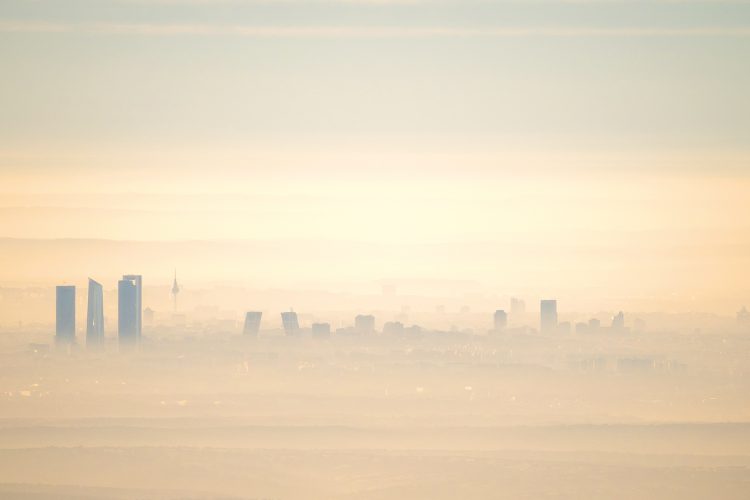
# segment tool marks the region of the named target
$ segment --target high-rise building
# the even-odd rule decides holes
[[[496,310],[494,314],[494,331],[498,332],[503,330],[507,327],[508,319],[507,313],[503,310]]]
[[[135,287],[136,313],[136,337],[139,341],[143,333],[142,332],[142,275],[124,275],[123,280],[131,281]]]
[[[75,343],[75,286],[64,286],[56,286],[56,334],[55,338],[58,343]]]
[[[330,337],[331,328],[329,323],[312,323],[312,337],[321,339]]]
[[[540,331],[543,333],[552,333],[556,331],[558,322],[557,305],[557,300],[541,300],[540,307]]]
[[[251,311],[246,313],[243,329],[243,335],[253,336],[257,337],[259,333],[259,330],[262,316],[262,312]]]
[[[355,329],[356,333],[361,334],[371,334],[375,332],[375,317],[372,315],[357,315],[355,318]]]
[[[516,317],[525,315],[525,303],[523,300],[513,297],[510,300],[510,311],[511,315]]]
[[[101,284],[90,278],[89,277],[88,285],[87,323],[86,324],[86,343],[87,347],[94,348],[101,346],[104,341],[104,326],[103,303],[103,289]]]
[[[621,332],[625,330],[625,325],[624,314],[621,310],[618,314],[613,317],[611,327],[612,332]]]
[[[283,327],[286,335],[291,336],[299,334],[299,324],[298,320],[297,313],[293,311],[283,312],[281,314]]]
[[[118,282],[118,335],[120,346],[133,346],[137,344],[140,338],[139,331],[139,311],[138,288],[134,280],[128,279],[123,279]]]

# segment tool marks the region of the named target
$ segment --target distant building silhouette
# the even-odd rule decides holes
[[[601,324],[600,320],[595,318],[591,318],[588,323],[589,331],[591,333],[596,333],[600,331],[601,329]]]
[[[137,339],[140,340],[142,333],[142,275],[124,275],[122,280],[128,280],[132,282],[135,286],[136,292],[136,327]]]
[[[171,291],[171,293],[173,297],[173,306],[174,312],[177,312],[177,298],[180,291],[180,287],[178,284],[176,277],[176,270],[175,270],[173,283]]]
[[[283,327],[286,335],[291,336],[299,334],[299,324],[297,314],[298,313],[291,311],[287,312],[282,312],[281,314]]]
[[[142,301],[142,283],[141,276],[129,275],[125,275],[118,283],[118,337],[121,346],[130,346],[135,345],[139,342],[141,337],[142,313],[141,307]]]
[[[312,323],[312,337],[315,338],[321,339],[330,337],[331,332],[331,328],[329,323]]]
[[[494,314],[494,331],[499,332],[505,330],[507,326],[508,322],[508,318],[507,313],[503,310],[496,310]]]
[[[64,285],[56,287],[56,342],[63,344],[71,344],[75,342],[75,286],[68,286]]]
[[[102,346],[104,341],[104,325],[103,302],[103,288],[101,284],[90,278],[89,277],[88,285],[87,323],[86,324],[86,346],[90,348],[96,348]]]
[[[510,311],[511,315],[516,317],[525,315],[526,309],[525,303],[523,300],[513,297],[510,300]]]
[[[613,317],[611,327],[612,332],[622,332],[625,330],[625,326],[624,313],[621,311]]]
[[[371,315],[357,315],[355,318],[355,331],[359,334],[371,334],[375,332],[375,317]]]
[[[541,300],[540,307],[540,331],[543,333],[552,333],[556,331],[558,322],[557,305],[557,300]]]
[[[352,337],[356,335],[355,330],[353,326],[350,326],[346,327],[342,327],[338,328],[335,330],[335,334],[337,338]]]
[[[582,322],[580,323],[576,323],[575,328],[576,333],[597,333],[601,331],[601,324],[599,320],[595,318],[591,318],[587,323]]]
[[[150,307],[146,307],[143,312],[144,324],[149,325],[153,325],[154,323],[156,314],[154,310]]]
[[[408,337],[410,337],[417,338],[422,336],[423,334],[423,328],[418,325],[412,325],[404,328],[404,335]]]
[[[404,335],[404,327],[403,323],[396,321],[391,322],[386,322],[383,326],[383,333],[386,335]]]
[[[259,330],[262,316],[262,312],[254,311],[246,312],[244,324],[243,329],[243,335],[253,336],[257,337],[259,333]]]

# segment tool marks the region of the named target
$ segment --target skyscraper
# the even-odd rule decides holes
[[[541,300],[540,307],[540,331],[543,333],[551,333],[556,331],[558,322],[557,307],[557,300]]]
[[[287,312],[281,312],[282,321],[284,329],[286,335],[291,336],[295,335],[299,333],[299,326],[297,314],[298,313],[291,311]]]
[[[375,319],[373,315],[357,315],[355,318],[355,331],[359,334],[371,334],[375,332]]]
[[[123,280],[131,281],[135,287],[136,311],[136,338],[140,340],[142,333],[142,275],[124,275]]]
[[[140,338],[139,331],[140,322],[139,305],[139,290],[135,280],[125,278],[118,282],[118,337],[121,346],[133,346],[137,344]]]
[[[521,316],[525,314],[525,303],[523,300],[513,297],[510,300],[510,312],[512,316]]]
[[[56,286],[56,342],[66,344],[75,342],[75,286]]]
[[[618,314],[613,317],[611,327],[612,332],[621,332],[625,330],[625,325],[624,314],[621,310]]]
[[[102,345],[104,340],[103,292],[103,289],[101,284],[90,278],[89,277],[88,288],[87,323],[86,324],[86,343],[87,347],[95,348]]]
[[[246,313],[243,329],[243,335],[258,336],[262,316],[262,312],[256,312],[252,311]]]
[[[494,331],[498,332],[504,330],[507,326],[508,319],[507,314],[504,310],[496,310],[494,314]]]

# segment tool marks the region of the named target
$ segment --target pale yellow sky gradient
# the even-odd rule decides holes
[[[230,281],[262,286],[321,287],[402,279],[470,280],[501,294],[520,290],[585,296],[591,304],[604,289],[609,295],[705,297],[729,311],[750,299],[750,196],[750,65],[750,6],[740,3],[692,2],[145,2],[76,0],[65,4],[11,0],[0,7],[0,110],[0,223],[1,283],[51,283],[137,271],[165,281],[176,266],[193,282]],[[121,246],[105,251],[96,240],[110,240]]]

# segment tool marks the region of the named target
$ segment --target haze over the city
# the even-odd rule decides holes
[[[750,495],[750,86],[750,3],[725,0],[69,0],[2,0],[0,15],[0,498],[16,499],[572,498],[743,499]]]

